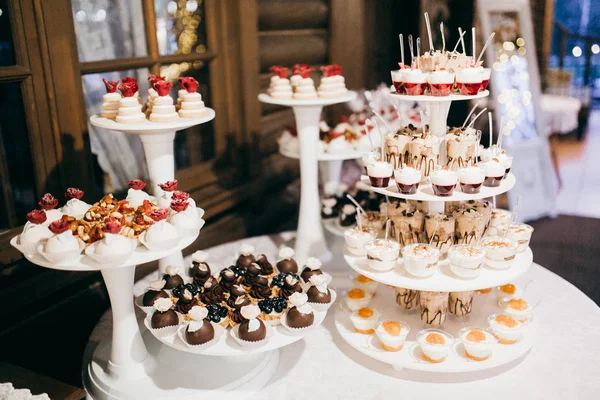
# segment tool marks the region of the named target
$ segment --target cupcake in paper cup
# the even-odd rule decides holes
[[[170,296],[164,289],[165,283],[166,283],[164,279],[159,279],[157,280],[151,281],[149,286],[146,290],[145,293],[136,297],[135,302],[136,306],[142,310],[147,314],[153,313],[154,309],[154,304],[156,300],[163,298],[170,298]]]
[[[192,319],[185,326],[178,330],[178,334],[180,338],[186,345],[186,346],[195,350],[205,350],[216,344],[226,329],[219,325],[211,323],[207,318],[208,314],[208,310],[204,307],[200,306],[195,306],[188,312],[188,316]]]
[[[181,236],[178,230],[170,223],[164,220],[160,220],[152,225],[144,232],[139,237],[139,239],[142,244],[151,251],[160,252],[172,249],[179,243]]]
[[[235,341],[243,348],[259,348],[265,346],[268,342],[269,338],[273,336],[274,332],[273,328],[266,324],[257,317],[260,315],[260,308],[256,305],[248,305],[241,308],[240,312],[244,321],[231,329],[230,334]]]
[[[156,300],[153,305],[155,311],[147,316],[145,322],[148,329],[157,337],[164,337],[173,336],[177,331],[182,320],[181,316],[173,310],[173,301],[169,298],[162,298]]]
[[[85,254],[99,264],[104,265],[110,264],[117,265],[123,263],[132,256],[137,246],[137,241],[118,234],[121,229],[121,225],[118,220],[105,222],[105,238],[92,244],[85,249]],[[115,218],[109,218],[110,221]]]
[[[308,304],[316,311],[322,312],[328,310],[335,300],[337,295],[336,292],[328,288],[325,277],[322,275],[314,275],[310,277],[309,282],[310,286],[306,292],[308,300]]]
[[[315,314],[313,308],[308,303],[308,296],[304,293],[295,293],[290,296],[289,300],[292,306],[290,308],[281,318],[281,324],[290,332],[297,335],[301,335],[314,328],[315,324]]]
[[[38,245],[38,252],[50,262],[56,264],[72,262],[78,258],[85,247],[84,242],[78,238],[74,236],[68,227],[68,223],[62,220],[58,220],[50,224],[49,229],[57,235],[50,238],[43,244]]]
[[[27,214],[28,223],[24,227],[23,232],[19,235],[17,243],[21,248],[20,250],[27,255],[37,254],[38,250],[37,249],[40,244],[44,244],[49,238],[53,236],[53,233],[45,223],[47,219],[46,212],[43,210],[34,210]]]

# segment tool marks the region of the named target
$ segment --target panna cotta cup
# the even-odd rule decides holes
[[[356,227],[349,229],[344,230],[344,236],[347,250],[353,255],[363,257],[367,254],[364,247],[366,243],[371,242],[376,239],[377,235],[373,230],[368,228],[356,226]]]
[[[454,338],[448,333],[442,330],[436,329],[425,329],[417,332],[417,341],[421,349],[423,359],[432,363],[438,363],[442,362],[447,358],[449,351],[454,343]]]
[[[447,197],[452,195],[457,183],[458,179],[457,173],[448,169],[444,167],[432,172],[430,176],[431,183],[434,194],[441,197]]]
[[[368,306],[372,298],[372,294],[366,292],[362,289],[357,288],[353,288],[347,293],[344,299],[346,307],[352,312],[356,311],[364,307]]]
[[[498,228],[499,231],[503,233],[507,230],[506,236],[518,242],[518,247],[517,252],[523,252],[529,245],[530,241],[534,228],[527,224],[521,223],[516,223],[508,225],[504,225]]]
[[[375,331],[383,349],[390,352],[397,352],[402,350],[407,337],[410,332],[410,326],[406,323],[402,321],[391,321],[382,321],[377,327]]]
[[[471,360],[476,361],[485,361],[491,356],[493,348],[497,341],[496,337],[490,332],[488,330],[475,327],[465,327],[459,331],[458,336],[464,347],[466,357]]]
[[[491,68],[483,68],[482,84],[481,85],[480,91],[485,91],[487,88],[491,75]]]
[[[518,248],[518,242],[512,239],[500,237],[501,236],[489,236],[482,239],[482,244],[486,251],[485,262],[488,267],[495,269],[506,269],[511,266],[516,256]]]
[[[458,173],[458,178],[462,192],[468,194],[475,194],[479,193],[482,185],[485,179],[485,173],[483,169],[476,165],[472,165],[467,167],[459,169],[457,173]]]
[[[522,298],[518,297],[514,297],[512,298],[504,298],[499,302],[499,306],[503,309],[504,313],[516,319],[521,322],[524,322],[531,318],[533,313],[533,308],[527,301]]]
[[[391,73],[391,77],[393,85],[397,94],[405,94],[404,85],[404,73],[403,69],[400,69],[396,70],[392,70]]]
[[[462,278],[469,279],[476,278],[480,273],[485,260],[486,251],[483,246],[480,246],[472,244],[457,244],[459,245],[454,245],[449,249],[448,256],[451,271],[456,275]]]
[[[455,74],[443,69],[430,72],[427,77],[429,90],[432,96],[449,96],[454,85],[455,78]]]
[[[419,184],[421,180],[421,171],[415,168],[410,164],[408,164],[401,168],[394,170],[394,178],[398,188],[398,191],[403,194],[416,194]]]
[[[372,187],[388,188],[390,179],[393,174],[393,167],[390,163],[383,161],[379,160],[372,164],[367,166],[367,171]]]
[[[368,295],[374,295],[376,291],[378,286],[378,282],[371,279],[363,275],[358,275],[353,279],[353,283],[355,288],[361,289]]]
[[[508,345],[516,343],[521,339],[523,332],[523,328],[531,322],[531,316],[523,322],[521,322],[515,318],[505,313],[496,313],[498,314],[493,314],[488,317],[488,322],[499,343],[502,344]]]
[[[406,271],[412,275],[419,277],[426,277],[430,276],[434,273],[436,265],[440,256],[440,250],[435,247],[428,244],[417,243],[415,244],[409,244],[402,249],[403,260]]]
[[[400,244],[394,240],[386,239],[377,239],[373,241],[366,243],[364,247],[366,254],[368,267],[376,271],[388,271],[396,267],[400,252]]]
[[[487,162],[480,164],[485,172],[485,179],[483,185],[487,187],[500,187],[501,182],[504,178],[505,172],[505,167],[497,158],[493,158],[493,159]]]
[[[357,333],[368,335],[373,334],[381,316],[381,313],[378,311],[369,307],[363,307],[353,312],[350,316],[351,321]]]
[[[461,70],[456,73],[456,83],[460,94],[463,95],[470,96],[475,95],[479,92],[482,85],[483,77],[483,69],[478,67],[469,67]]]
[[[427,86],[427,75],[417,68],[418,69],[405,69],[403,76],[404,80],[403,84],[405,93],[412,96],[423,95]]]
[[[513,298],[520,298],[523,296],[524,290],[517,286],[511,283],[507,283],[507,284],[500,286],[499,285],[496,289],[497,301],[499,305],[503,300],[507,299],[509,300]]]

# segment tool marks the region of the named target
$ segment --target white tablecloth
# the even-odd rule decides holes
[[[277,372],[257,398],[266,400],[319,399],[404,399],[497,399],[501,400],[532,399],[600,399],[600,308],[574,286],[536,263],[516,283],[525,284],[532,280],[531,293],[543,300],[535,312],[538,328],[538,342],[525,358],[498,369],[474,373],[438,374],[406,370],[399,372],[358,352],[345,343],[335,330],[332,312],[320,327],[300,341],[281,350],[281,357]],[[275,259],[277,249],[290,235],[275,235],[252,238],[219,246],[208,250],[211,256],[209,262],[213,270],[228,265],[242,242],[253,244],[258,252],[266,253],[270,260]],[[334,276],[332,285],[339,293],[349,286],[350,268],[338,259],[324,268]],[[91,342],[106,338],[112,330],[109,311],[92,334]],[[135,284],[135,294],[141,294],[149,281],[157,278],[154,273]],[[332,249],[341,249],[340,237]]]
[[[582,105],[581,101],[576,98],[551,94],[541,94],[540,108],[542,112],[550,134],[565,134],[574,131],[578,126],[578,114]]]

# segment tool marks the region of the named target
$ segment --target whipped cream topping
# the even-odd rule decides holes
[[[131,252],[135,249],[136,242],[123,236],[118,234],[114,234],[106,233],[105,238],[100,241],[96,243],[94,253],[98,256],[108,256],[116,254],[123,254]]]
[[[483,169],[475,165],[472,165],[458,170],[458,175],[460,183],[469,184],[479,184],[483,182],[485,178],[485,173]]]
[[[483,79],[483,71],[480,67],[475,68],[470,67],[464,68],[456,73],[456,81],[460,83],[481,83]]]
[[[510,233],[516,233],[520,234],[529,233],[533,232],[533,229],[530,225],[519,223],[517,224],[511,224],[508,229]]]
[[[364,239],[369,238],[373,238],[376,236],[375,232],[370,229],[365,228],[361,228],[357,226],[355,227],[344,231],[345,236],[350,236],[356,238],[360,238]]]
[[[54,236],[49,238],[45,246],[44,251],[48,253],[58,253],[62,252],[78,250],[80,247],[80,241],[73,234],[70,229],[66,231]]]
[[[485,171],[485,176],[488,177],[493,177],[497,178],[499,177],[503,177],[505,173],[505,168],[503,164],[501,163],[496,159],[493,159],[485,163],[482,163],[482,167]]]
[[[436,254],[440,251],[435,248],[427,244],[417,244],[410,248],[410,255],[414,257],[421,258],[428,258],[436,255]]]
[[[428,83],[433,84],[451,84],[454,82],[455,76],[454,74],[448,71],[444,70],[431,71],[433,72],[428,73],[427,78]]]
[[[321,78],[320,84],[318,89],[318,93],[320,97],[329,97],[342,95],[346,93],[347,91],[344,77],[340,75],[325,77]]]
[[[270,86],[268,92],[271,97],[278,98],[292,98],[293,94],[293,90],[289,80],[286,78],[272,77],[270,82]]]
[[[466,258],[479,258],[485,254],[484,250],[480,246],[470,245],[460,245],[458,246],[454,246],[449,250],[454,256],[458,256]]]
[[[27,243],[34,244],[49,238],[54,235],[49,229],[46,225],[40,225],[30,224],[28,227],[27,225],[20,237],[20,241]]]
[[[401,69],[397,70],[392,70],[391,73],[392,81],[395,82],[402,82],[404,78],[404,71]]]
[[[494,249],[513,249],[517,247],[515,242],[509,239],[504,238],[500,237],[488,237],[483,239],[483,243],[482,243],[485,248]]]
[[[380,253],[390,251],[399,251],[400,247],[399,243],[395,241],[387,239],[378,239],[374,241],[367,243],[364,247],[367,252],[372,253]]]
[[[68,200],[66,204],[61,208],[61,212],[68,215],[72,216],[78,219],[82,218],[85,214],[92,206],[83,201],[75,198]]]
[[[294,249],[293,249],[289,247],[285,247],[279,250],[279,257],[283,259],[291,259],[293,258],[295,254]]]
[[[198,250],[192,254],[192,259],[194,262],[201,263],[207,262],[207,261],[209,257],[209,253],[204,251]]]
[[[197,229],[198,225],[198,220],[197,215],[195,218],[190,216],[183,212],[177,212],[170,216],[168,220],[172,225],[178,228],[188,230],[192,230]]]
[[[421,171],[416,169],[413,167],[408,165],[394,171],[394,177],[396,182],[407,185],[419,183],[421,179]]]
[[[158,291],[163,289],[166,283],[167,282],[163,279],[159,279],[159,280],[150,281],[149,288],[153,290]]]
[[[302,78],[295,87],[295,91],[293,97],[297,99],[306,99],[317,98],[317,93],[314,85],[314,81],[310,78]]]
[[[306,263],[306,267],[307,267],[311,270],[317,270],[321,268],[322,264],[320,260],[316,258],[312,257],[309,257]]]
[[[387,177],[391,177],[393,173],[393,167],[390,163],[383,161],[376,161],[376,162],[367,166],[367,172],[369,176],[374,177],[379,177],[377,178],[383,177],[383,178]]]
[[[430,177],[432,184],[436,185],[445,186],[449,186],[457,184],[457,173],[449,170],[443,169],[438,169],[433,172]]]
[[[142,190],[138,190],[130,188],[128,190],[126,199],[133,208],[136,208],[142,205],[145,200],[150,200],[150,195]]]
[[[424,73],[419,69],[406,69],[403,74],[404,82],[411,83],[426,83],[427,79],[427,75]]]
[[[170,298],[159,298],[154,301],[153,306],[157,311],[161,312],[165,312],[171,309],[173,303],[172,302]]]
[[[512,165],[513,157],[508,155],[507,154],[503,149],[501,152],[495,155],[495,159],[496,157],[503,166],[507,169],[511,167]]]

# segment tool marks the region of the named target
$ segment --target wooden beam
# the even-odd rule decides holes
[[[258,34],[259,37],[284,36],[290,36],[294,37],[306,35],[322,35],[324,36],[328,34],[328,29],[294,29],[292,30],[282,30],[260,31]]]
[[[330,37],[329,46],[331,63],[340,64],[343,68],[343,74],[346,80],[346,84],[349,89],[359,89],[364,87],[365,67],[364,68],[365,50],[365,41],[364,37],[365,33],[364,18],[364,0],[330,0]]]
[[[135,69],[148,67],[149,68],[158,63],[151,57],[133,57],[129,58],[123,58],[104,60],[85,62],[80,63],[80,70],[82,74],[91,74],[114,71]]]
[[[159,66],[157,63],[159,56],[159,51],[156,27],[156,16],[154,8],[154,0],[142,0],[142,8],[144,20],[144,25],[146,36],[147,53],[150,58],[156,62],[153,64],[149,65],[151,73],[156,75],[159,74]]]
[[[0,82],[4,83],[5,82],[19,82],[31,75],[31,71],[29,68],[19,65],[4,67],[0,67]]]

